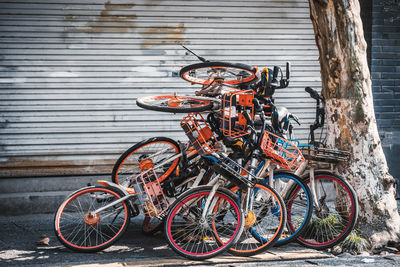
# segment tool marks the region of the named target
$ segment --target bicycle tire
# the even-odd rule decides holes
[[[186,66],[182,68],[179,72],[179,76],[183,79],[189,82],[197,84],[209,85],[213,85],[214,79],[210,80],[209,72],[211,71],[215,73],[219,71],[224,70],[225,74],[230,74],[233,79],[226,79],[229,77],[223,77],[222,73],[220,72],[218,77],[218,81],[224,84],[232,86],[235,85],[242,85],[249,84],[257,79],[256,77],[254,68],[248,65],[240,63],[216,62],[203,62]],[[197,74],[199,77],[194,76]],[[228,68],[231,71],[227,71]]]
[[[273,179],[287,184],[289,180],[295,182],[287,191],[284,197],[287,213],[286,231],[274,245],[278,247],[289,243],[295,241],[308,224],[311,219],[313,207],[313,201],[311,191],[305,182],[298,176],[292,173],[285,171],[275,171]],[[269,184],[269,177],[262,182],[265,184]],[[277,193],[281,193],[279,189]],[[281,185],[277,186],[275,187],[281,187]]]
[[[101,212],[90,217],[89,212],[105,206],[112,201],[121,198],[121,194],[114,190],[106,187],[98,186],[93,186],[80,189],[69,195],[59,207],[55,215],[54,221],[55,233],[59,241],[65,246],[73,251],[84,252],[96,252],[104,249],[110,246],[114,243],[125,233],[130,221],[130,210],[127,203],[123,201],[112,206]],[[114,216],[110,214],[117,212],[119,208],[119,212]]]
[[[201,215],[205,200],[210,193],[212,186],[201,186],[188,191],[181,195],[172,205],[168,213],[164,227],[164,231],[166,239],[170,247],[178,254],[187,258],[195,260],[204,260],[216,256],[231,247],[243,230],[243,215],[238,203],[237,203],[234,195],[229,190],[221,188],[216,191],[214,198],[218,204],[211,207],[211,212],[207,214],[207,220],[202,222]],[[213,236],[217,231],[220,238],[224,238],[223,242],[217,241]],[[222,214],[218,213],[226,210],[219,210],[220,206],[228,210],[221,218],[217,218]]]
[[[171,138],[163,137],[154,137],[142,141],[129,148],[119,157],[114,166],[112,172],[112,182],[127,187],[129,186],[129,179],[136,176],[142,171],[140,167],[142,162],[142,168],[148,167],[152,167],[166,159],[170,155],[166,154],[161,154],[153,157],[148,161],[150,153],[156,153],[166,149],[173,155],[171,157],[180,154],[181,151],[178,143]],[[160,182],[164,181],[177,167],[181,158],[179,157],[172,161],[170,165],[164,165],[166,166],[155,170]],[[144,161],[147,160],[147,163]]]
[[[314,178],[317,183],[316,192],[323,190],[325,193],[330,185],[329,199],[327,195],[319,197],[316,199],[323,208],[319,211],[314,207],[313,215],[309,224],[297,240],[300,244],[306,247],[321,250],[333,247],[341,242],[350,234],[354,227],[358,216],[358,205],[356,193],[350,184],[341,177],[330,172],[321,171],[319,172],[315,172]],[[304,183],[309,184],[310,180],[308,176]]]
[[[157,111],[173,113],[182,113],[201,112],[208,111],[212,110],[219,100],[215,98],[200,97],[192,96],[161,95],[157,95],[155,96],[149,96],[137,98],[136,103],[139,107],[150,110]]]
[[[240,237],[233,246],[229,249],[229,253],[238,256],[252,256],[263,252],[274,245],[279,239],[286,223],[286,210],[284,202],[280,195],[272,188],[268,185],[264,184],[256,184],[255,187],[254,194],[253,207],[249,207],[249,216],[245,220],[245,229]],[[238,186],[235,190],[239,190]]]

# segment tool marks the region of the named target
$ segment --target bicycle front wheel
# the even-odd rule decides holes
[[[199,84],[208,85],[212,85],[217,82],[220,82],[227,85],[239,85],[248,84],[252,82],[256,79],[255,71],[253,67],[243,64],[239,63],[217,62],[205,62],[201,63],[198,63],[186,66],[181,69],[179,73],[180,77],[189,82]]]
[[[229,249],[229,252],[234,255],[241,256],[250,256],[258,254],[266,250],[272,246],[278,241],[285,226],[286,220],[286,210],[284,202],[278,193],[273,189],[267,185],[260,184],[256,184],[253,189],[252,204],[248,209],[248,213],[245,217],[244,230],[238,241]],[[237,192],[240,198],[241,199],[245,198],[237,187],[231,190]]]
[[[316,249],[326,249],[335,246],[346,238],[353,229],[357,219],[358,213],[358,206],[356,194],[350,184],[341,177],[329,172],[316,172],[314,176],[315,186],[315,200],[318,205],[314,205],[313,215],[309,224],[299,237],[298,240],[303,246]],[[312,188],[310,177],[304,181]]]
[[[231,192],[225,189],[218,189],[213,197],[210,197],[211,186],[203,186],[191,190],[185,193],[177,199],[171,207],[166,219],[164,232],[167,240],[172,249],[180,255],[190,259],[198,260],[202,260],[213,257],[221,253],[230,247],[241,233],[243,229],[243,216],[240,208]],[[208,209],[204,211],[205,206],[209,201]],[[205,215],[203,218],[203,211]]]
[[[160,182],[164,181],[176,168],[178,166],[180,159],[180,149],[178,143],[172,139],[165,137],[155,137],[140,142],[131,147],[122,154],[113,167],[112,176],[112,181],[117,184],[128,187],[130,184],[130,179],[135,177],[148,168],[154,168],[157,176]],[[162,162],[168,161],[168,159],[172,159],[160,168],[157,168],[157,165]]]
[[[71,194],[60,206],[55,216],[55,233],[60,242],[68,248],[80,252],[94,252],[102,250],[110,246],[122,236],[128,227],[130,220],[130,211],[125,201],[120,202],[94,214],[94,212],[99,209],[105,207],[110,203],[121,198],[120,194],[109,188],[99,186],[95,187],[94,186],[81,189]]]
[[[219,100],[214,98],[201,97],[189,96],[165,95],[159,95],[155,96],[140,97],[136,101],[137,105],[142,108],[150,110],[165,112],[176,113],[185,113],[198,112],[209,111],[213,109],[215,105],[219,104]]]

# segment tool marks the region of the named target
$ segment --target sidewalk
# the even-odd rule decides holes
[[[369,261],[373,266],[377,264],[378,257],[355,257],[347,254],[348,260],[344,257],[336,257],[331,254],[301,247],[297,243],[279,248],[273,248],[262,254],[251,257],[235,257],[227,254],[202,262],[190,261],[175,254],[166,244],[162,235],[147,237],[141,234],[141,217],[133,218],[128,230],[122,238],[109,248],[101,252],[88,254],[72,252],[60,244],[56,238],[53,229],[53,214],[41,214],[7,217],[0,217],[0,266],[80,266],[132,266],[174,266],[191,265],[202,266],[206,265],[233,266],[266,266],[278,266],[287,265],[294,266],[315,265],[319,262],[323,265],[336,265],[340,259],[344,265],[353,261],[361,266]],[[400,261],[400,255],[389,255],[387,259],[380,259],[379,266],[397,266]],[[35,242],[40,240],[43,233],[51,239],[49,245],[39,245]]]

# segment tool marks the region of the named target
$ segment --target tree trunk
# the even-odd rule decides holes
[[[385,245],[389,242],[400,242],[400,219],[395,198],[394,179],[389,173],[385,157],[382,149],[375,118],[370,75],[367,62],[366,44],[363,34],[362,22],[360,16],[360,8],[358,0],[310,0],[310,11],[320,58],[322,85],[322,93],[326,101],[327,127],[327,141],[329,146],[351,152],[351,157],[349,161],[338,166],[336,171],[350,182],[357,193],[360,207],[359,216],[357,227],[365,236],[369,237],[373,248],[378,248]]]

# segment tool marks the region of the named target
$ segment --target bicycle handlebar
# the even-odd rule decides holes
[[[323,105],[321,108],[320,102],[324,103],[322,98],[318,92],[310,87],[305,87],[305,91],[309,93],[311,98],[315,99],[317,101],[316,110],[316,118],[314,122],[310,127],[310,137],[311,141],[310,144],[315,145],[317,148],[320,144],[321,143],[315,141],[314,131],[319,128],[323,128],[325,121],[325,110]]]
[[[276,66],[274,66],[272,79],[271,84],[271,86],[273,86],[277,88],[278,86],[279,88],[279,83],[277,79],[279,72],[280,71],[281,71],[280,67]]]
[[[318,92],[310,87],[306,87],[305,90],[306,92],[310,94],[310,97],[316,100],[318,100],[322,99]]]
[[[254,135],[255,133],[258,138],[259,139],[252,139],[256,142],[253,143],[254,146],[256,144],[258,148],[261,144],[262,138],[263,137],[266,126],[265,118],[263,109],[261,105],[260,104],[258,99],[254,98],[252,101],[253,105],[254,103],[254,108],[255,114],[259,114],[262,123],[262,127],[260,132],[256,134],[256,132],[255,127],[254,129],[255,124],[254,120],[250,117],[249,113],[245,110],[242,113],[246,120],[248,125],[251,127],[253,133]]]
[[[271,82],[271,86],[273,86],[275,90],[276,89],[283,89],[287,87],[288,87],[290,80],[290,63],[288,62],[286,62],[286,76],[284,79],[283,73],[281,68],[277,66],[274,66],[273,74],[273,78]],[[281,78],[278,83],[277,78],[280,71],[281,75]]]
[[[290,70],[291,72],[290,67],[290,63],[288,62],[286,62],[286,80],[289,81],[290,77]]]
[[[249,126],[254,127],[254,120],[252,119],[251,118],[249,114],[245,109],[242,113],[246,120],[248,125],[251,125]]]
[[[261,112],[262,110],[262,106],[260,104],[258,99],[257,98],[253,98],[252,102],[254,105],[255,111],[257,112]]]

